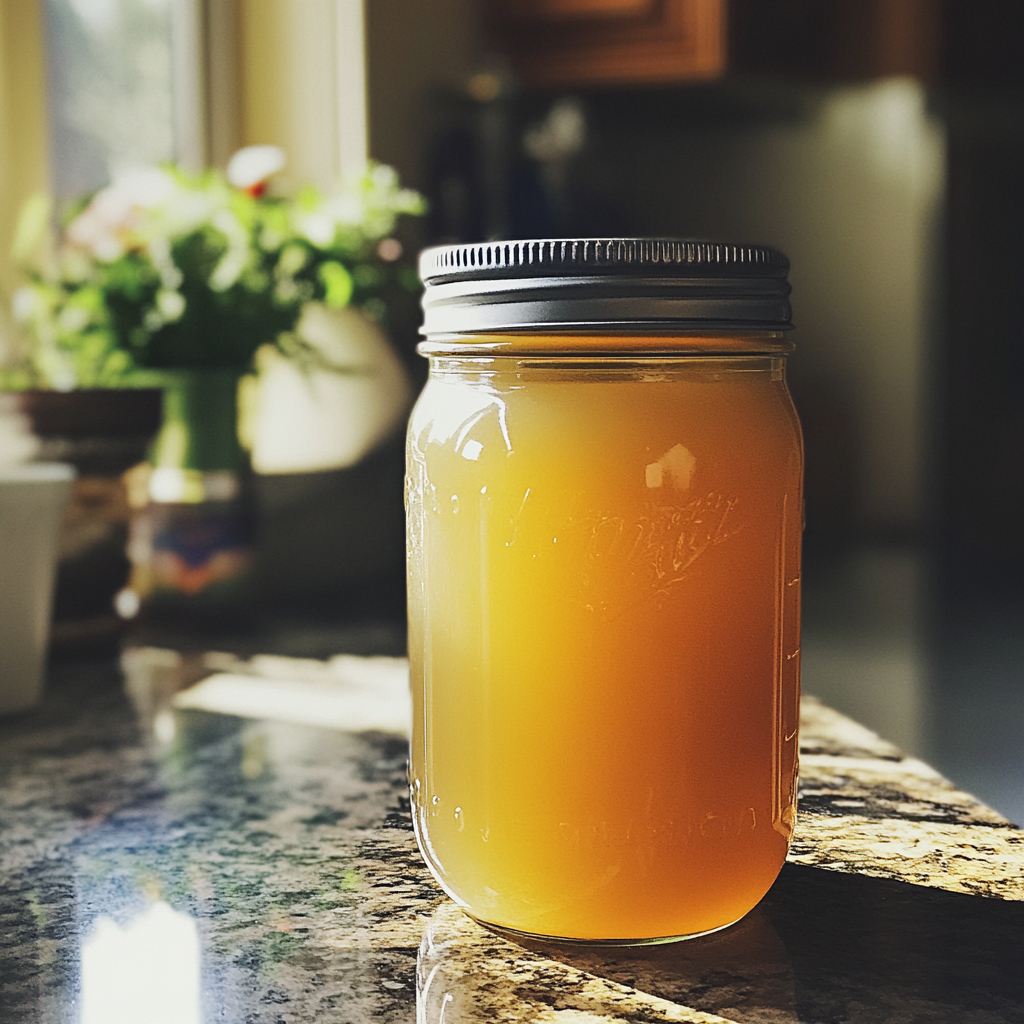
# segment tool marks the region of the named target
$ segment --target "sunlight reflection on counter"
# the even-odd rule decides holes
[[[99,917],[82,948],[82,1024],[200,1024],[200,943],[195,921],[186,914],[174,910],[163,900],[150,903],[146,910],[123,926],[107,917]]]

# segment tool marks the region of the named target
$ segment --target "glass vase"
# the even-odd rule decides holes
[[[133,570],[128,588],[118,596],[118,611],[131,618],[144,608],[154,614],[233,615],[243,611],[251,599],[254,553],[253,516],[247,457],[238,439],[238,374],[229,370],[168,372],[163,378],[163,420],[147,461],[128,473],[129,502],[133,509],[128,551]]]

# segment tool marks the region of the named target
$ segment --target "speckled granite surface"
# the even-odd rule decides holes
[[[1024,836],[998,815],[854,723],[809,699],[804,704],[801,817],[789,864],[763,903],[737,926],[704,939],[654,949],[593,951],[538,945],[525,949],[478,927],[443,898],[419,861],[406,812],[403,740],[382,734],[351,734],[188,711],[177,713],[175,736],[161,744],[144,738],[112,664],[59,665],[44,707],[29,717],[0,723],[0,1022],[120,1024],[102,1008],[101,976],[130,990],[135,976],[151,968],[152,1013],[123,1020],[263,1024],[314,1022],[431,1022],[550,1021],[574,1024],[620,1021],[850,1022],[1024,1022]],[[167,1009],[195,982],[195,1013]],[[171,977],[169,995],[159,995],[160,972]],[[116,959],[104,966],[100,938]]]

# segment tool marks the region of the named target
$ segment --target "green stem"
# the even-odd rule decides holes
[[[241,470],[246,467],[246,457],[238,438],[238,405],[237,396],[239,375],[232,371],[211,370],[207,371],[180,371],[161,375],[164,391],[162,425],[153,445],[150,460],[154,467],[169,467],[202,471]]]

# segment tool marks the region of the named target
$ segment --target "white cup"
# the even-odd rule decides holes
[[[41,697],[49,635],[52,599],[58,552],[59,528],[75,475],[73,467],[59,462],[0,466],[0,715],[21,712],[34,706]]]

